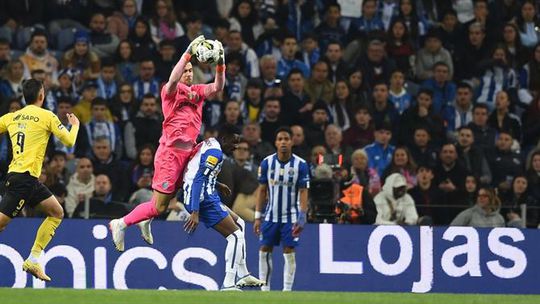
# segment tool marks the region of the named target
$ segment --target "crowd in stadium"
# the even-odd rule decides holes
[[[160,88],[167,80],[182,51],[200,34],[221,41],[225,47],[227,68],[225,90],[214,99],[205,101],[201,139],[216,136],[224,128],[234,128],[244,139],[224,164],[219,179],[233,190],[223,201],[246,220],[253,220],[258,166],[264,157],[274,152],[274,131],[282,125],[292,126],[295,153],[309,162],[313,181],[330,180],[340,201],[331,211],[338,223],[465,225],[484,227],[538,227],[540,197],[540,1],[522,0],[217,0],[128,0],[118,1],[90,0],[5,0],[0,3],[0,115],[26,106],[22,96],[22,81],[32,77],[43,81],[48,92],[44,106],[55,113],[68,128],[66,113],[74,113],[82,122],[75,147],[69,149],[52,137],[40,180],[51,189],[65,208],[66,217],[83,217],[86,201],[90,201],[92,217],[117,217],[151,196],[153,157],[161,131]],[[0,180],[4,179],[11,157],[11,139],[4,133],[0,138]],[[215,66],[194,61],[194,84],[214,81]],[[180,204],[171,204],[168,219],[183,217]],[[317,206],[312,204],[310,219],[317,222]],[[312,200],[325,193],[312,191]],[[39,216],[28,209],[24,216]]]

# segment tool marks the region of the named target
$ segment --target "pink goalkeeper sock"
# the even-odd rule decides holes
[[[151,218],[157,217],[159,214],[158,210],[155,208],[155,204],[153,200],[147,202],[139,204],[136,208],[131,211],[130,213],[123,217],[124,223],[128,226],[130,226]]]

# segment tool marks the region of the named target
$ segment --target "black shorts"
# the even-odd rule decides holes
[[[0,212],[12,218],[16,217],[27,203],[30,207],[34,207],[44,200],[52,196],[52,194],[48,188],[27,172],[23,173],[8,173],[5,184],[5,193],[0,202]]]

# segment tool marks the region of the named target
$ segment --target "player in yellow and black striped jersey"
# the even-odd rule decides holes
[[[32,207],[40,206],[48,216],[38,229],[35,241],[29,257],[23,264],[23,269],[41,280],[50,281],[51,279],[46,275],[37,261],[43,250],[52,238],[63,217],[63,210],[60,204],[47,187],[37,180],[40,175],[46,148],[51,133],[58,137],[65,146],[74,146],[79,128],[79,121],[74,114],[67,114],[69,122],[72,126],[70,130],[66,129],[55,114],[48,110],[42,108],[45,95],[45,91],[41,82],[32,78],[23,83],[23,94],[28,105],[20,110],[0,117],[0,133],[8,132],[12,142],[13,158],[9,166],[5,187],[5,194],[0,203],[0,231],[4,230],[13,217],[17,216],[26,204]]]

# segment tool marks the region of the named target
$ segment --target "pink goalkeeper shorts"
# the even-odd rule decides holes
[[[181,187],[183,179],[184,171],[190,159],[192,151],[179,149],[174,147],[169,147],[162,145],[160,145],[157,150],[155,156],[154,165],[155,169],[151,187],[155,190],[165,194],[171,194],[176,192]]]

